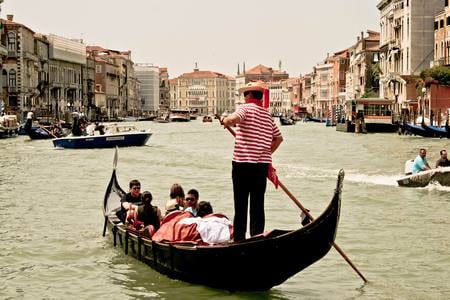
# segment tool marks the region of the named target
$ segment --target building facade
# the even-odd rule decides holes
[[[83,102],[84,97],[83,86],[83,70],[86,66],[86,46],[80,41],[76,41],[54,35],[48,35],[47,38],[49,42],[49,56],[50,60],[49,65],[49,92],[50,94],[49,109],[52,115],[58,119],[68,119],[71,112],[86,112],[85,102]]]
[[[189,109],[191,112],[201,114],[221,114],[229,110],[234,99],[230,99],[230,89],[234,86],[229,84],[229,77],[221,73],[210,71],[201,71],[196,67],[192,72],[183,74],[177,78],[176,98],[172,100],[173,108]]]
[[[142,103],[142,110],[147,113],[155,113],[155,114],[159,111],[161,106],[160,101],[160,87],[161,83],[160,74],[160,69],[156,66],[149,64],[136,64],[135,68],[136,76],[140,83],[140,94]]]
[[[45,37],[38,34],[36,35],[34,31],[22,24],[14,22],[12,15],[8,15],[6,20],[1,21],[4,27],[2,37],[5,42],[7,49],[7,54],[3,64],[2,75],[3,89],[4,109],[5,113],[18,115],[20,117],[24,117],[27,111],[38,109],[38,113],[44,112],[47,104],[48,94],[48,42]]]
[[[394,102],[394,118],[398,119],[403,109],[408,109],[408,103],[417,99],[416,89],[415,87],[416,83],[411,76],[418,76],[422,70],[429,68],[430,64],[434,59],[434,22],[436,14],[444,9],[444,1],[440,0],[381,0],[377,6],[380,12],[380,97],[393,100]]]
[[[159,113],[162,114],[168,113],[170,108],[170,87],[169,76],[168,71],[166,67],[160,67],[159,70]]]

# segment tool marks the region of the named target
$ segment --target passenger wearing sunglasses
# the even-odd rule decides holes
[[[130,181],[129,186],[130,187],[129,192],[122,197],[121,202],[121,210],[117,212],[117,215],[122,222],[125,223],[126,218],[127,214],[128,211],[137,209],[138,205],[142,204],[142,195],[140,191],[141,189],[141,185],[139,181],[135,179]]]
[[[198,211],[198,204],[199,194],[197,190],[193,189],[192,189],[188,191],[188,192],[184,202],[184,210],[191,213],[194,217],[197,217]]]

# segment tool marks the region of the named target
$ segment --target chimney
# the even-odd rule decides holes
[[[364,33],[365,32],[361,31],[361,40],[364,39]]]
[[[10,14],[7,15],[7,20],[13,22],[13,19],[14,15]]]

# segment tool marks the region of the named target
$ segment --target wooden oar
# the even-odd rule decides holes
[[[281,188],[288,196],[312,222],[314,219],[309,212],[309,210],[304,207],[301,203],[286,187],[282,182],[278,180],[278,184]],[[339,246],[334,242],[333,241],[332,245],[336,250],[346,261],[365,283],[368,281],[352,262]],[[224,127],[234,136],[236,135],[233,129],[228,126]],[[222,125],[223,125],[223,123],[219,116],[216,113],[216,117],[218,118]]]

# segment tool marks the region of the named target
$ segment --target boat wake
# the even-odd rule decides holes
[[[351,174],[351,173],[346,175],[346,180],[349,181],[357,183],[372,184],[378,185],[393,186],[397,186],[397,180],[401,177],[396,175],[391,176],[383,175],[378,175],[356,174]]]
[[[334,178],[339,170],[333,170],[319,169],[304,167],[293,165],[286,165],[282,164],[277,166],[277,173],[280,178],[301,178],[305,177],[312,178]],[[367,184],[381,185],[388,186],[397,186],[397,181],[402,175],[390,175],[392,176],[385,175],[373,174],[373,175],[357,173],[357,171],[353,170],[346,170],[346,176],[345,181],[349,182]]]
[[[448,186],[443,186],[436,182],[432,183],[430,183],[430,184],[424,187],[418,189],[420,189],[430,191],[450,192],[450,187]]]

